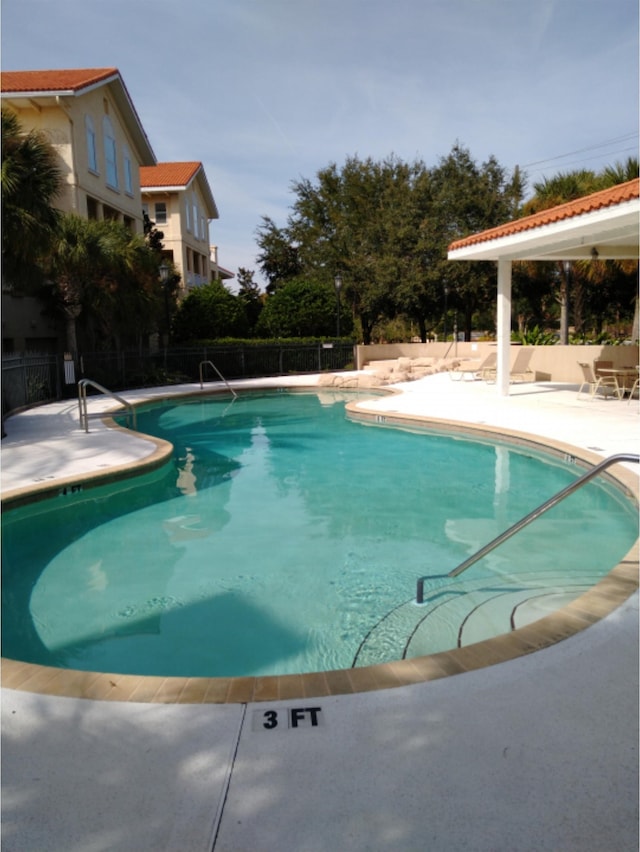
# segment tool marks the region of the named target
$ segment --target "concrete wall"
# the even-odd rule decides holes
[[[639,362],[639,345],[607,346],[603,345],[539,346],[523,347],[513,345],[512,350],[512,361],[519,349],[528,349],[532,351],[530,366],[540,380],[545,380],[569,383],[580,383],[583,377],[578,362],[592,363],[597,360],[611,361],[613,367],[636,366]],[[356,369],[362,369],[373,362],[394,360],[400,357],[406,358],[463,359],[467,358],[482,360],[492,351],[496,351],[496,344],[488,342],[471,343],[467,342],[441,342],[421,344],[378,344],[366,346],[362,345],[356,346]]]

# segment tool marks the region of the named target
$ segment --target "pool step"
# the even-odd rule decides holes
[[[562,607],[592,586],[596,579],[586,574],[575,578],[570,585],[548,576],[541,585],[540,577],[522,576],[518,585],[482,578],[462,584],[454,578],[446,585],[425,595],[425,603],[419,606],[412,600],[393,609],[370,630],[356,653],[353,666],[361,666],[375,664],[383,661],[436,653],[487,639],[526,625]]]
[[[407,657],[419,656],[475,643],[510,631],[515,628],[524,626],[565,605],[590,587],[590,584],[572,585],[570,589],[528,588],[509,590],[497,587],[470,592],[465,598],[452,601],[429,614],[416,629],[405,651]],[[449,640],[455,632],[453,645]]]

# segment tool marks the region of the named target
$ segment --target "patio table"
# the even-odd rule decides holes
[[[639,367],[626,367],[608,368],[598,367],[598,374],[605,376],[612,376],[615,380],[617,395],[619,399],[623,399],[625,392],[630,392],[638,376],[639,371]]]

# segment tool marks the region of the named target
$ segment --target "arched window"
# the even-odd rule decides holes
[[[125,190],[129,195],[133,195],[133,174],[131,156],[128,147],[124,146],[123,152],[124,174]]]
[[[199,228],[199,215],[196,194],[192,192],[192,206],[193,228],[193,232],[196,239],[200,239]]]
[[[85,115],[85,124],[87,151],[88,163],[89,170],[98,174],[98,169],[96,147],[96,138],[94,125],[92,117],[89,115]]]
[[[110,118],[105,115],[103,119],[103,129],[105,156],[106,172],[106,179],[107,185],[118,190],[117,152],[115,136]]]

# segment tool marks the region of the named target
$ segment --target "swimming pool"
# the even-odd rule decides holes
[[[5,657],[73,669],[195,677],[280,674],[344,668],[425,654],[473,641],[528,622],[581,593],[617,563],[635,540],[638,524],[634,509],[612,486],[592,483],[471,569],[451,586],[438,576],[430,584],[426,608],[414,605],[415,580],[423,574],[443,575],[496,534],[576,477],[576,467],[516,447],[430,433],[364,427],[344,417],[345,394],[267,394],[174,401],[139,409],[138,430],[166,438],[175,445],[173,464],[117,486],[103,486],[6,512],[3,524],[3,644]]]

